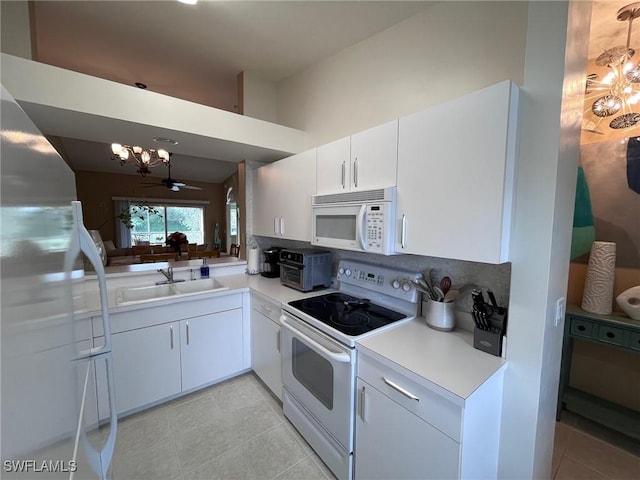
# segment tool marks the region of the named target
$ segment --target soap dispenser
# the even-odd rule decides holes
[[[203,263],[201,267],[200,268],[200,272],[201,278],[209,278],[209,267],[206,262],[206,258],[203,258]]]

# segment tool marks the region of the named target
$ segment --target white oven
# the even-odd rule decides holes
[[[313,195],[312,200],[312,245],[389,255],[394,253],[395,211],[395,203],[396,187],[389,187],[383,189],[323,195]]]
[[[281,339],[283,395],[283,409],[285,415],[339,480],[352,480],[353,474],[355,413],[356,341],[375,335],[415,318],[418,310],[419,294],[410,281],[422,277],[421,273],[404,271],[342,258],[339,263],[336,277],[340,289],[291,301],[283,305]]]
[[[355,350],[341,344],[284,310],[280,319],[282,326],[282,345],[283,407],[285,415],[291,420],[303,436],[340,480],[352,478],[353,458],[353,432],[354,416],[353,409],[355,390]]]

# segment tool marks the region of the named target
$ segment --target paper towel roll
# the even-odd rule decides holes
[[[260,273],[260,250],[257,248],[249,248],[247,258],[247,273],[252,274],[256,274]]]

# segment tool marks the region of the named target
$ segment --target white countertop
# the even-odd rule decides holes
[[[358,350],[386,363],[391,362],[394,368],[400,367],[408,374],[415,374],[422,383],[429,387],[439,386],[460,399],[467,399],[482,383],[506,365],[506,360],[473,348],[473,334],[462,330],[455,330],[451,332],[442,332],[429,328],[421,316],[411,321],[392,329],[359,341],[356,346]]]

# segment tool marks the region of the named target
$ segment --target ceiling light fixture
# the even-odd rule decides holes
[[[150,172],[149,168],[162,164],[168,164],[170,159],[170,155],[168,151],[161,149],[155,150],[150,148],[146,149],[138,146],[130,146],[113,143],[111,147],[113,155],[111,160],[119,160],[121,165],[131,164],[137,166],[137,172],[144,177]]]
[[[596,60],[596,65],[600,67],[606,67],[610,70],[601,80],[597,80],[598,75],[592,74],[587,77],[587,84],[585,100],[592,105],[585,110],[585,114],[590,111],[595,117],[595,130],[604,119],[613,117],[608,124],[611,129],[622,129],[632,127],[640,122],[640,114],[635,106],[640,100],[640,63],[633,63],[631,59],[635,53],[634,49],[630,48],[630,44],[633,21],[640,16],[640,1],[621,8],[617,13],[617,20],[628,22],[628,28],[625,46],[618,46],[605,50]]]
[[[198,0],[178,0],[179,2],[184,4],[193,5],[197,4]]]

